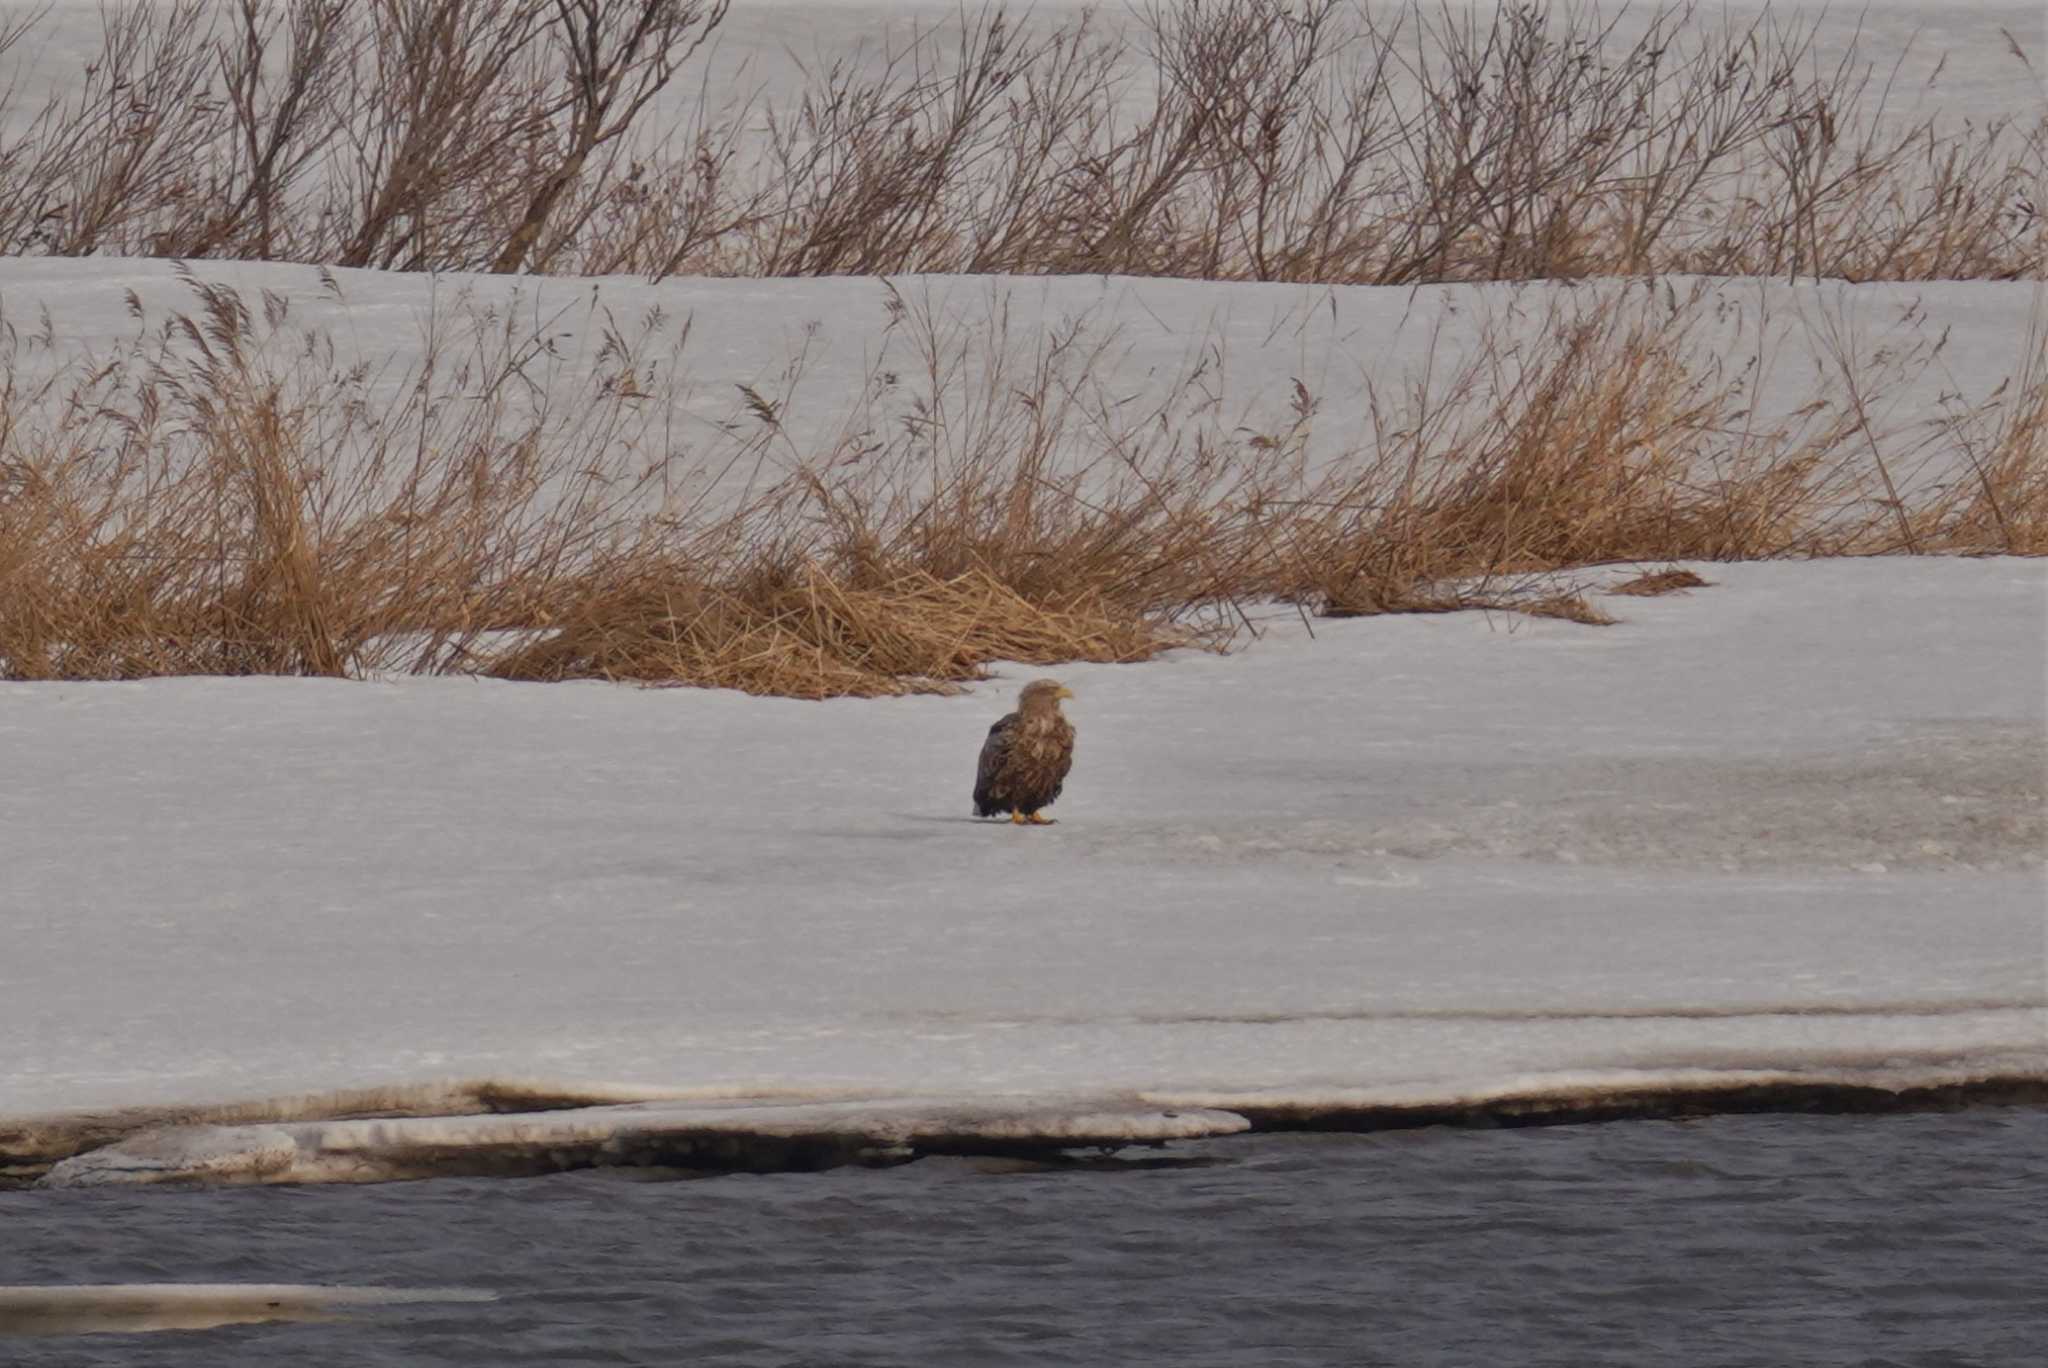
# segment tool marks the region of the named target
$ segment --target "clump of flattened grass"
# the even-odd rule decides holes
[[[1317,610],[1321,616],[1338,619],[1395,614],[1449,613],[1487,605],[1484,596],[1417,585],[1404,590],[1382,588],[1354,579],[1328,592],[1317,601]]]
[[[1647,572],[1607,588],[1605,592],[1612,595],[1635,596],[1658,596],[1707,586],[1711,583],[1692,571],[1674,567],[1661,571]]]
[[[1492,583],[1440,589],[1419,586],[1406,595],[1382,599],[1354,584],[1350,599],[1325,598],[1318,607],[1322,617],[1342,618],[1395,614],[1427,614],[1477,610],[1521,613],[1529,616],[1554,618],[1591,626],[1614,625],[1618,620],[1597,608],[1580,592],[1555,587],[1550,576],[1536,574],[1513,586]]]
[[[488,674],[531,681],[588,678],[738,689],[749,693],[801,698],[955,692],[959,682],[980,678],[987,662],[1139,661],[1192,639],[1116,606],[1085,584],[1063,595],[1027,597],[983,570],[941,579],[913,568],[873,584],[854,583],[810,560],[800,565],[723,586],[704,583],[684,567],[619,584],[599,584],[569,609],[564,622],[491,662]]]
[[[1531,616],[1555,618],[1580,624],[1602,626],[1615,624],[1618,620],[1591,603],[1583,594],[1574,592],[1560,592],[1516,604],[1517,610]]]

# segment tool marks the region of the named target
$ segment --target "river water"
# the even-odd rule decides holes
[[[154,1332],[0,1337],[0,1363],[34,1365],[712,1364],[815,1368],[842,1365],[1628,1365],[2037,1365],[2048,1350],[2048,1109],[1990,1109],[1908,1116],[1743,1116],[1537,1128],[1234,1137],[1072,1169],[947,1159],[882,1170],[639,1181],[608,1173],[340,1187],[0,1193],[0,1284],[181,1282],[306,1283],[483,1289],[496,1300],[352,1310],[334,1320]]]

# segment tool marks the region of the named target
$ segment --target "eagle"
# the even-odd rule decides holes
[[[1057,800],[1072,763],[1076,731],[1060,709],[1060,701],[1075,696],[1055,679],[1040,679],[1023,686],[1016,710],[993,724],[981,749],[973,798],[977,818],[1009,813],[1014,824],[1050,824],[1054,821],[1039,811]]]

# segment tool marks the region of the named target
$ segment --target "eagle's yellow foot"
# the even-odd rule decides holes
[[[1048,825],[1055,824],[1057,820],[1046,817],[1041,814],[1034,812],[1025,817],[1020,816],[1019,820],[1036,825]]]

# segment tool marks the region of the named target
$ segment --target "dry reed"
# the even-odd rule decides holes
[[[896,295],[887,318],[921,365],[888,427],[853,424],[824,450],[800,450],[783,427],[779,400],[754,391],[695,448],[656,426],[654,335],[608,328],[598,373],[572,384],[547,350],[548,318],[518,329],[489,309],[448,328],[413,375],[371,378],[289,328],[289,305],[192,280],[198,307],[124,354],[0,395],[0,673],[16,678],[119,678],[178,673],[486,672],[519,679],[601,678],[702,684],[803,697],[948,689],[997,659],[1134,661],[1174,644],[1223,645],[1249,624],[1251,603],[1292,601],[1334,615],[1495,607],[1589,623],[1607,620],[1563,574],[1593,564],[1939,550],[2041,554],[2048,374],[2036,359],[1983,404],[1890,431],[1860,401],[1929,354],[1843,355],[1863,378],[1767,421],[1754,412],[1753,368],[1711,360],[1708,295],[1637,289],[1568,292],[1517,338],[1489,329],[1457,366],[1432,363],[1433,380],[1368,393],[1368,429],[1311,462],[1316,399],[1297,384],[1288,417],[1270,432],[1230,426],[1203,402],[1204,362],[1141,403],[1100,384],[1108,341],[1079,322],[1007,350],[1007,327],[956,326]],[[729,477],[681,498],[677,466]],[[11,378],[15,352],[47,343],[6,331]]]

